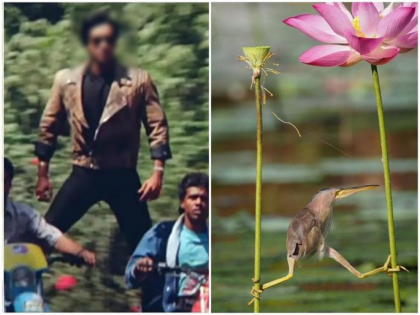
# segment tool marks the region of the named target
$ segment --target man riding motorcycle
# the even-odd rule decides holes
[[[167,277],[154,271],[153,265],[164,263],[171,268],[177,266],[201,269],[208,269],[209,254],[208,256],[209,243],[207,222],[208,214],[208,175],[201,173],[192,173],[185,176],[179,185],[180,217],[175,221],[161,222],[147,232],[135,250],[126,268],[126,282],[130,288],[142,287],[142,312],[173,312],[178,311],[180,306],[188,297],[192,284],[188,276],[174,277]]]
[[[96,265],[96,255],[75,242],[65,235],[55,227],[47,223],[43,217],[38,212],[27,205],[15,202],[9,199],[9,193],[11,189],[14,175],[14,167],[9,159],[4,158],[4,240],[6,244],[13,243],[31,243],[39,245],[44,251],[48,252],[53,249],[63,254],[68,254],[81,257],[87,265],[92,266]]]
[[[47,223],[43,217],[38,212],[27,205],[15,202],[9,199],[9,193],[11,189],[14,175],[14,167],[10,160],[6,158],[4,160],[4,201],[5,243],[13,243],[24,242],[37,244],[47,252],[53,248],[63,254],[69,254],[79,256],[90,266],[96,265],[96,255],[75,242],[65,235],[55,227]]]

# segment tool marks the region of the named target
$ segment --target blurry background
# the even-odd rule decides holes
[[[327,241],[358,269],[363,272],[384,264],[389,252],[384,189],[376,106],[370,65],[364,61],[351,68],[319,68],[301,64],[298,56],[317,43],[298,31],[281,23],[285,18],[304,13],[316,13],[310,4],[298,3],[266,4],[214,3],[212,9],[212,310],[218,312],[251,312],[253,307],[248,307],[253,274],[254,254],[255,135],[256,125],[254,92],[249,90],[252,72],[245,68],[246,64],[236,59],[242,53],[241,46],[270,45],[275,55],[270,61],[279,64],[280,76],[269,75],[266,86],[274,95],[263,108],[264,117],[262,251],[262,284],[288,274],[285,247],[287,227],[294,214],[306,205],[317,191],[325,187],[380,184],[381,188],[352,196],[336,205],[331,233]],[[400,273],[400,282],[403,311],[417,312],[417,61],[417,49],[399,56],[387,65],[379,67],[385,110],[391,165],[399,263],[407,267],[411,273]],[[261,312],[394,312],[392,281],[386,274],[359,280],[333,260],[325,258],[322,262],[296,269],[294,279],[262,293]],[[283,119],[294,123],[303,135],[301,139],[291,126],[283,124],[271,115],[272,110]]]
[[[33,144],[37,137],[39,120],[49,95],[55,72],[63,68],[77,65],[85,57],[74,32],[81,17],[93,10],[101,9],[106,10],[123,24],[125,32],[119,44],[121,59],[124,64],[139,66],[149,71],[156,84],[169,121],[173,158],[166,166],[164,190],[159,200],[149,204],[149,209],[154,222],[176,218],[178,213],[177,186],[180,180],[188,171],[208,171],[208,4],[74,4],[70,3],[30,4],[6,3],[5,8],[5,39],[4,58],[5,66],[4,133],[5,155],[11,159],[17,170],[11,197],[18,201],[31,205],[44,214],[50,204],[36,202],[35,190],[37,166],[31,164],[34,148]],[[125,311],[140,303],[136,291],[127,293],[122,275],[130,253],[125,251],[125,240],[120,236],[115,219],[107,204],[101,203],[93,208],[70,231],[70,235],[99,254],[100,267],[91,271],[56,264],[51,275],[47,275],[46,288],[52,310],[57,312],[74,311],[82,312]],[[59,137],[59,145],[51,164],[51,175],[55,194],[71,171],[71,150],[68,137]],[[72,292],[54,292],[52,285],[60,274],[71,274],[77,276],[79,284]],[[142,154],[139,160],[140,175],[144,179],[150,175],[152,168],[147,141],[142,141]]]

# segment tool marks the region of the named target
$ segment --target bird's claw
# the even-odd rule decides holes
[[[386,271],[388,275],[392,278],[394,276],[391,274],[398,272],[402,271],[401,270],[405,271],[409,273],[409,270],[403,266],[398,265],[396,268],[388,268]]]
[[[383,267],[385,272],[392,278],[393,275],[391,274],[398,272],[399,272],[402,270],[408,272],[410,271],[406,268],[406,267],[398,265],[396,268],[392,268],[390,267],[391,261],[391,255],[389,255],[386,262]]]
[[[253,297],[251,301],[247,304],[249,305],[253,304],[255,300],[259,300],[260,298],[260,294],[264,291],[260,289],[256,290],[253,286],[250,292],[250,293]]]
[[[253,286],[250,292],[250,293],[253,297],[251,301],[247,304],[250,305],[252,305],[253,304],[255,300],[259,300],[260,296],[260,294],[264,291],[261,289],[255,289],[255,287]],[[252,281],[255,283],[257,283],[261,280],[259,279],[252,278]]]
[[[256,298],[260,297],[256,295],[256,293],[260,294],[263,293],[263,290],[260,289],[256,290],[253,286],[250,293],[250,294]]]
[[[249,303],[248,301],[248,306],[252,305],[256,299],[255,296]]]
[[[403,266],[399,266],[399,268],[409,273],[409,270],[405,267]]]

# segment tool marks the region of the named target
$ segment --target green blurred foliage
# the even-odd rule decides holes
[[[48,98],[54,75],[60,69],[76,65],[86,58],[77,38],[77,27],[81,18],[93,10],[104,10],[120,21],[123,31],[118,53],[121,61],[130,66],[138,66],[149,71],[157,86],[169,121],[173,159],[168,162],[163,193],[159,200],[150,204],[149,208],[154,222],[177,217],[177,186],[181,178],[190,171],[208,171],[208,5],[195,3],[173,4],[140,4],[136,3],[82,4],[65,3],[46,4],[38,3],[30,4],[8,3],[5,7],[5,37],[4,60],[5,64],[4,131],[5,155],[13,161],[17,170],[12,195],[14,199],[31,205],[44,214],[49,205],[38,203],[35,198],[36,168],[31,162],[41,114]],[[125,243],[118,231],[115,218],[107,205],[102,203],[92,208],[71,230],[69,234],[83,244],[98,252],[100,263],[98,268],[92,271],[57,265],[46,278],[47,295],[53,311],[128,311],[130,305],[139,303],[137,292],[127,292],[122,275],[129,255],[124,247]],[[61,136],[59,140],[58,147],[51,164],[51,176],[56,193],[71,171],[71,149],[68,136]],[[80,284],[71,292],[54,292],[52,285],[58,276],[67,273],[77,276]],[[143,140],[138,166],[140,175],[143,180],[150,175],[152,166],[147,141]]]

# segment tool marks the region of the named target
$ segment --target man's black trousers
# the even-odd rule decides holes
[[[126,238],[131,251],[133,251],[142,237],[151,226],[151,221],[146,202],[140,202],[138,191],[140,187],[140,182],[139,177],[135,169],[97,170],[74,166],[71,174],[59,191],[53,201],[52,204],[45,217],[48,222],[55,226],[63,232],[68,231],[89,209],[92,206],[100,201],[106,202],[111,208],[115,215],[121,231]],[[97,220],[105,220],[105,218],[98,217]]]

